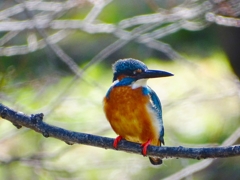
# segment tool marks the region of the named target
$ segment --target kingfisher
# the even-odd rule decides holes
[[[130,58],[125,59],[120,59],[113,64],[113,82],[106,94],[103,101],[103,107],[106,117],[115,133],[118,134],[113,143],[113,147],[117,150],[118,143],[123,139],[133,142],[141,143],[142,153],[145,157],[147,154],[147,146],[152,145],[159,146],[164,145],[164,129],[162,117],[162,110],[161,103],[157,95],[147,84],[147,80],[150,78],[173,76],[173,74],[162,70],[151,70],[142,62],[138,60]],[[158,165],[162,164],[162,159],[158,157],[149,156],[150,162],[154,165]]]

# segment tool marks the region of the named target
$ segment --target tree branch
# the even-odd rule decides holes
[[[47,124],[48,123],[43,122],[43,115],[42,113],[29,116],[21,112],[15,111],[5,106],[0,103],[0,116],[4,119],[8,120],[14,124],[17,128],[21,128],[23,126],[31,129],[41,134],[45,137],[52,137],[63,141],[70,145],[77,143],[78,144],[83,144],[108,149],[114,149],[112,145],[114,139],[110,138],[104,137],[83,133],[66,130],[62,128]],[[236,146],[217,147],[197,148],[175,147],[165,147],[148,146],[148,155],[154,156],[158,156],[164,158],[173,158],[171,157],[180,158],[202,159],[209,158],[219,158],[235,156],[240,156],[240,145],[234,145]],[[119,143],[118,150],[138,154],[142,154],[142,150],[140,144],[130,142],[123,140]]]

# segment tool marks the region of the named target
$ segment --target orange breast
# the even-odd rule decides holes
[[[159,129],[160,125],[153,110],[149,106],[150,101],[149,96],[142,96],[142,89],[140,88],[133,89],[129,86],[121,86],[119,87],[114,87],[111,91],[108,98],[104,98],[104,109],[106,116],[112,127],[115,132],[126,140],[134,142],[143,143],[152,138],[152,145],[160,145],[159,138]]]

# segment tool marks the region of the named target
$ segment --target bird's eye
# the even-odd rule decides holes
[[[133,72],[134,75],[142,73],[142,70],[140,69],[138,69],[134,71]]]

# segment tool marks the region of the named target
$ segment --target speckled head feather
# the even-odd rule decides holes
[[[146,65],[142,62],[138,60],[130,58],[126,58],[128,59],[121,59],[117,61],[113,64],[113,72],[114,74],[113,81],[117,80],[118,76],[121,75],[125,75],[132,76],[134,75],[133,72],[138,69],[144,71],[148,69]]]

